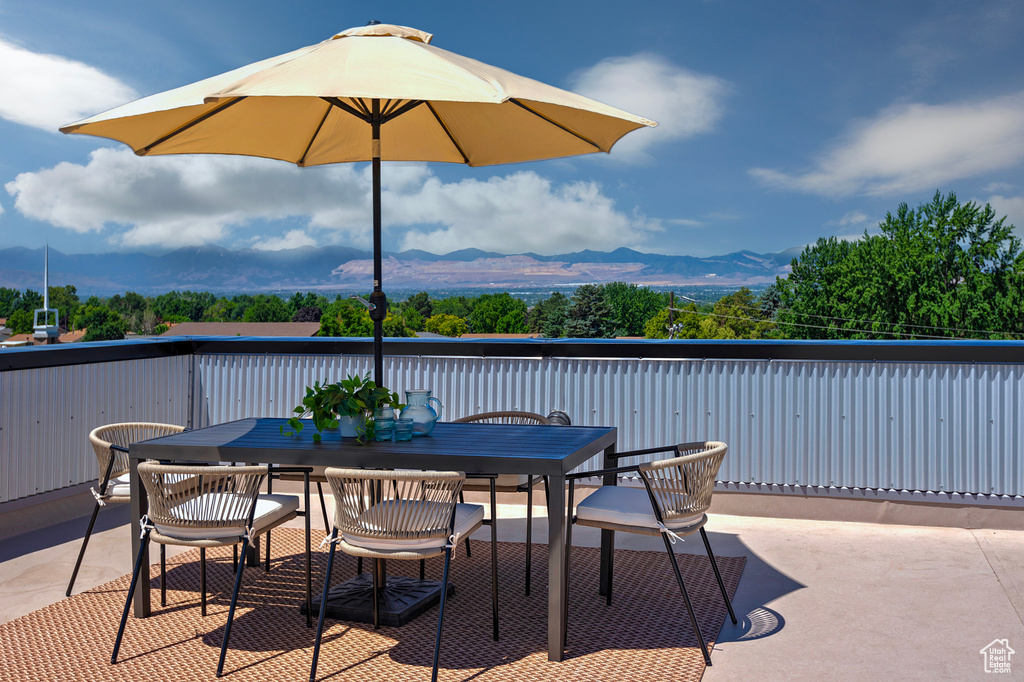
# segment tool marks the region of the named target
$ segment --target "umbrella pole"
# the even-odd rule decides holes
[[[374,255],[373,290],[370,296],[371,309],[369,314],[374,324],[374,338],[373,342],[374,360],[374,380],[378,386],[384,386],[383,357],[383,322],[387,313],[387,300],[381,286],[382,276],[382,227],[381,204],[381,153],[380,138],[381,116],[379,99],[373,99],[372,104],[371,126],[372,130],[372,162],[373,222],[373,249]]]

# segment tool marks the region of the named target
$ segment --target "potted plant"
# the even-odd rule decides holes
[[[374,435],[372,416],[375,408],[389,406],[401,409],[398,394],[384,387],[378,387],[367,375],[363,377],[350,375],[336,383],[317,382],[311,387],[307,386],[305,395],[300,405],[294,408],[295,415],[280,427],[282,435],[295,435],[303,429],[301,419],[308,416],[318,431],[313,436],[314,442],[320,442],[323,430],[338,428],[343,437],[356,437],[359,443],[364,443]]]

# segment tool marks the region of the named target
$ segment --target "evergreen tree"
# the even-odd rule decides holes
[[[567,321],[565,327],[565,336],[569,338],[611,338],[614,334],[613,313],[606,299],[602,288],[592,284],[586,284],[577,288],[572,298],[572,304],[567,313]]]

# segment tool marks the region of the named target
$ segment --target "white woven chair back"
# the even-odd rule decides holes
[[[639,465],[640,473],[649,483],[665,522],[678,518],[683,518],[706,512],[710,506],[716,475],[727,451],[727,445],[721,441],[696,442],[677,445],[677,450],[682,456]]]
[[[111,480],[129,471],[127,454],[110,450],[111,444],[127,448],[133,443],[181,432],[185,430],[183,426],[159,423],[139,422],[109,424],[95,428],[90,432],[89,437],[99,463],[99,476],[101,480],[111,456],[115,459],[110,476]]]
[[[418,540],[447,538],[452,532],[453,511],[465,477],[462,472],[406,471],[383,471],[355,469],[327,468],[325,474],[335,498],[335,525],[341,533],[382,540]]]
[[[150,460],[139,464],[140,477],[149,497],[149,520],[162,526],[192,530],[209,529],[211,537],[216,537],[217,528],[236,528],[246,526],[262,482],[268,471],[267,466],[196,466],[161,464]]]
[[[536,413],[523,411],[494,411],[472,415],[453,420],[458,423],[473,422],[509,424],[531,424],[550,425],[551,421],[548,418]]]

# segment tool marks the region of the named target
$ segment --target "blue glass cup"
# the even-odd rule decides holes
[[[413,434],[413,419],[399,419],[394,421],[394,432],[396,441],[408,441],[412,440]]]

